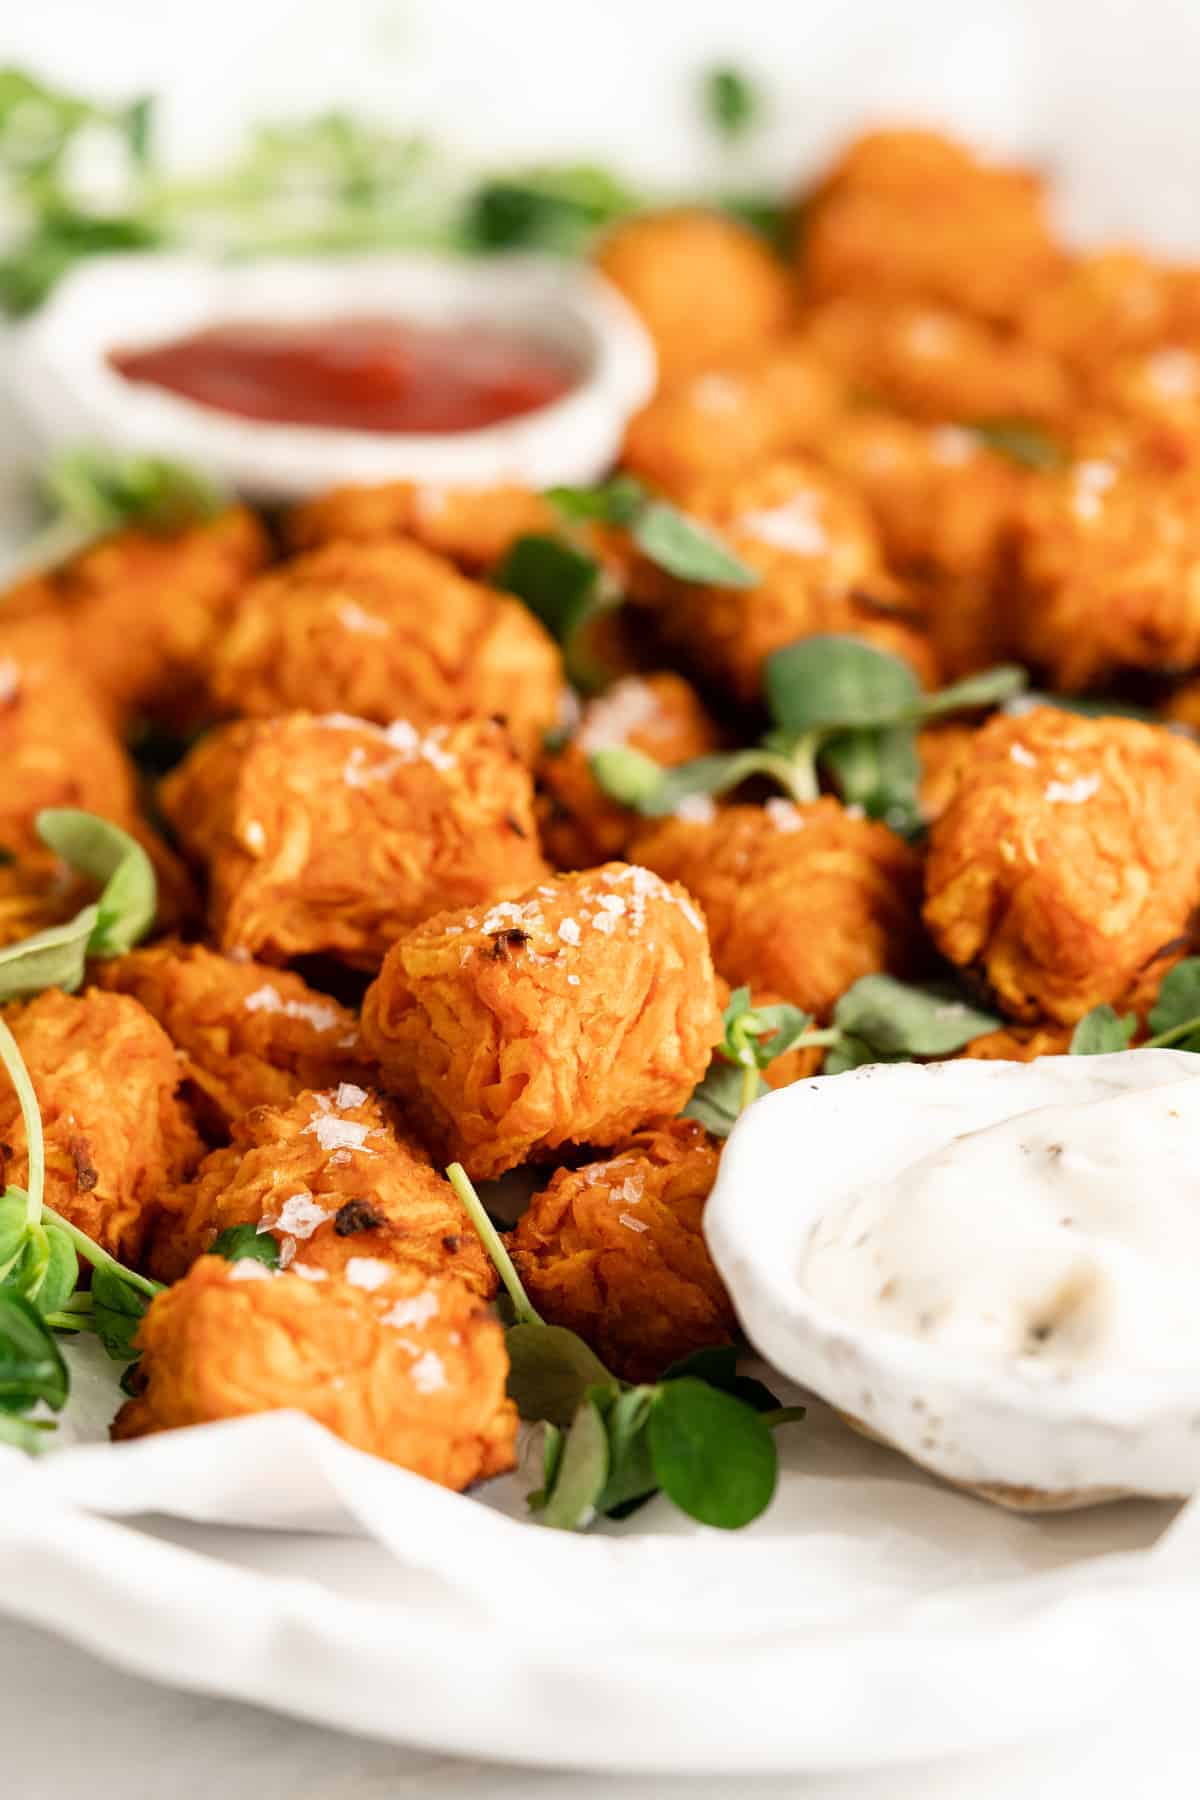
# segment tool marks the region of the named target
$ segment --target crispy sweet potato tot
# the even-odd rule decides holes
[[[648,1123],[677,1114],[704,1073],[722,1026],[704,922],[684,891],[637,867],[616,863],[534,886],[517,899],[483,909],[438,915],[397,941],[364,1002],[363,1039],[381,1066],[383,1082],[411,1115],[423,1137],[482,1179],[569,1144],[610,1145]]]
[[[687,513],[713,530],[760,579],[752,587],[702,586],[680,581],[640,563],[635,578],[637,596],[652,607],[663,638],[739,701],[753,701],[759,697],[763,662],[771,652],[798,639],[822,633],[853,633],[910,662],[926,681],[933,677],[933,658],[928,639],[921,633],[919,608],[886,570],[878,537],[865,506],[849,484],[809,461],[794,457],[762,465],[739,479],[700,483],[684,496]]]
[[[256,1261],[203,1257],[185,1278],[153,1301],[139,1331],[138,1397],[123,1405],[112,1430],[117,1440],[280,1409],[303,1411],[350,1444],[457,1491],[513,1466],[517,1416],[505,1393],[508,1363],[500,1326],[470,1289],[451,1279],[429,1281],[416,1269],[395,1269],[378,1285],[356,1284],[352,1277],[305,1280],[295,1273],[273,1273]]]
[[[188,1100],[209,1136],[222,1141],[245,1112],[266,1104],[284,1105],[302,1090],[367,1079],[370,1066],[361,1045],[356,1014],[313,988],[294,973],[247,960],[235,961],[198,944],[162,942],[92,966],[90,979],[103,989],[133,995],[160,1024],[179,1050]]]
[[[658,357],[660,378],[665,382],[756,350],[787,327],[794,305],[786,270],[752,231],[723,214],[696,209],[681,209],[637,217],[616,227],[602,242],[596,259],[601,272],[622,292],[651,334]]]
[[[911,971],[919,956],[919,860],[915,852],[885,825],[849,814],[835,799],[824,798],[802,808],[777,798],[762,806],[724,806],[708,823],[672,818],[653,825],[634,842],[634,855],[667,879],[680,881],[694,894],[707,919],[716,967],[727,982],[779,996],[823,1018],[837,998],[862,975],[883,970],[902,975]]]
[[[91,990],[74,997],[52,988],[27,1003],[6,1007],[3,1014],[20,1048],[38,1098],[46,1143],[46,1200],[49,1205],[123,1261],[136,1263],[164,1189],[196,1164],[202,1151],[201,1141],[177,1094],[180,1070],[173,1045],[156,1021],[133,998]],[[15,1186],[26,1184],[29,1152],[16,1096],[7,1082],[0,1093],[0,1139],[13,1149],[6,1176]]]
[[[669,768],[716,750],[719,740],[718,730],[689,682],[672,672],[657,672],[642,676],[627,676],[585,706],[577,729],[560,750],[544,754],[538,772],[542,792],[538,808],[543,847],[553,864],[560,869],[584,869],[622,855],[642,822],[638,815],[607,797],[590,773],[589,758],[601,748],[631,747]]]
[[[954,307],[987,320],[1011,321],[1021,314],[1032,290],[1050,279],[1062,260],[1050,233],[1040,180],[1029,170],[983,163],[961,144],[929,131],[894,129],[867,133],[851,144],[808,201],[800,244],[802,276],[808,290],[817,295],[848,293],[917,299]]]
[[[513,1258],[532,1302],[549,1322],[577,1331],[613,1372],[632,1382],[656,1380],[667,1366],[699,1349],[728,1342],[737,1328],[732,1306],[707,1251],[701,1226],[704,1204],[716,1176],[719,1150],[699,1124],[680,1119],[667,1126],[638,1133],[618,1145],[611,1156],[576,1169],[561,1169],[532,1201],[509,1240]]]
[[[490,901],[521,890],[546,870],[538,846],[531,779],[500,725],[485,719],[422,732],[403,720],[383,729],[349,717],[294,714],[271,720],[236,722],[209,735],[163,785],[162,803],[188,853],[209,867],[212,928],[223,951],[281,963],[305,954],[324,953],[369,970],[377,967],[396,936],[442,907]]]
[[[332,1090],[302,1093],[283,1105],[258,1107],[238,1120],[231,1144],[209,1154],[191,1181],[166,1189],[150,1255],[151,1272],[166,1282],[176,1279],[229,1227],[249,1223],[273,1235],[281,1247],[281,1265],[340,1274],[367,1259],[386,1274],[390,1265],[415,1266],[427,1276],[452,1274],[484,1299],[496,1293],[496,1274],[451,1187],[400,1134],[377,1097],[346,1081]]]
[[[1200,800],[1200,749],[1164,730],[1117,717],[1091,719],[1044,706],[1017,717],[996,717],[978,732],[952,801],[931,829],[924,918],[938,949],[955,964],[982,972],[1011,1019],[1070,1025],[1102,1001],[1117,1005],[1149,999],[1179,946],[1200,896],[1200,842],[1190,823]]]
[[[400,481],[377,486],[344,486],[295,508],[286,521],[287,538],[298,552],[338,541],[371,542],[412,539],[474,575],[494,567],[518,536],[551,532],[555,526],[554,510],[540,494],[516,485],[479,489]]]
[[[231,714],[262,718],[300,709],[353,714],[384,726],[403,716],[421,728],[476,717],[503,717],[523,755],[531,759],[558,715],[563,679],[559,649],[532,614],[514,598],[464,578],[449,562],[412,542],[331,543],[295,559],[250,585],[213,662],[212,688],[217,704]]]

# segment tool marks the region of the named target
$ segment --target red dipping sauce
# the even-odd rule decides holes
[[[575,386],[580,373],[563,355],[506,330],[488,325],[427,326],[384,318],[355,316],[292,324],[241,322],[221,323],[154,347],[110,352],[109,364],[129,381],[157,386],[207,408],[269,423],[386,433],[443,434],[470,431],[522,416],[555,401]]]

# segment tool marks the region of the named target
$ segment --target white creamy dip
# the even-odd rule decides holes
[[[845,1194],[816,1221],[802,1259],[799,1278],[811,1295],[842,1315],[959,1351],[1034,1360],[1062,1374],[1111,1362],[1125,1370],[1200,1367],[1200,1064],[1195,1078],[1020,1110],[1002,1121],[954,1136],[873,1186]],[[1132,1052],[1130,1074],[1141,1068]]]
[[[1093,1057],[1051,1057],[1029,1064],[978,1061],[880,1065],[796,1083],[751,1105],[728,1140],[703,1225],[711,1249],[750,1342],[775,1366],[882,1439],[942,1475],[1023,1506],[1076,1505],[1123,1491],[1174,1496],[1200,1490],[1200,1058],[1172,1050],[1136,1050]]]

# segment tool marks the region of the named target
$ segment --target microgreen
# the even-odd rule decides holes
[[[604,685],[608,673],[596,662],[589,649],[589,628],[619,601],[598,560],[572,544],[549,535],[527,534],[515,540],[493,574],[495,585],[520,598],[562,647],[567,677],[584,692],[593,692]]]
[[[52,567],[79,553],[99,537],[131,526],[154,533],[168,533],[210,518],[226,503],[224,493],[206,475],[183,464],[155,456],[123,454],[83,446],[61,454],[42,475],[42,496],[52,517],[22,548],[17,574],[28,575]]]
[[[1137,1027],[1136,1014],[1118,1015],[1110,1005],[1102,1004],[1091,1010],[1075,1027],[1070,1044],[1070,1053],[1080,1055],[1106,1054],[1128,1049]]]
[[[1137,1048],[1172,1048],[1200,1054],[1200,956],[1181,960],[1164,977],[1157,999],[1147,1018],[1150,1033]],[[1091,1010],[1075,1027],[1070,1046],[1071,1054],[1101,1054],[1129,1049],[1137,1028],[1137,1017],[1132,1013],[1120,1017],[1110,1005],[1099,1005]]]
[[[34,823],[40,839],[73,870],[104,884],[98,900],[82,908],[72,919],[0,949],[0,1002],[33,994],[53,985],[71,993],[82,984],[87,957],[119,955],[130,949],[153,923],[156,905],[156,881],[150,860],[137,842],[112,823],[85,812],[62,808],[42,810]]]
[[[41,1402],[58,1412],[65,1403],[69,1388],[69,1378],[60,1350],[50,1330],[33,1305],[21,1295],[0,1291],[0,1411],[13,1414],[26,1413]]]
[[[909,664],[857,638],[822,634],[785,646],[766,660],[763,692],[773,724],[758,747],[710,755],[666,770],[632,749],[610,748],[593,753],[590,769],[604,792],[647,817],[669,816],[689,795],[721,796],[755,776],[768,780],[801,805],[818,797],[818,765],[847,803],[905,833],[919,831],[917,728],[923,723],[957,711],[971,711],[1001,704],[1025,687],[1026,673],[1015,665],[999,665],[934,693],[923,693]]]
[[[759,1516],[773,1494],[778,1472],[772,1428],[802,1416],[802,1409],[781,1408],[765,1386],[737,1377],[734,1348],[702,1352],[667,1371],[657,1384],[631,1386],[612,1374],[575,1332],[544,1322],[529,1300],[507,1250],[461,1165],[453,1164],[446,1174],[498,1271],[517,1321],[505,1334],[510,1361],[509,1392],[523,1418],[544,1423],[543,1482],[528,1502],[543,1524],[558,1529],[583,1530],[598,1516],[624,1517],[660,1489],[689,1515],[720,1528],[735,1529]],[[774,1036],[788,1028],[783,1020],[767,1022]]]
[[[1048,471],[1062,466],[1066,459],[1063,448],[1040,428],[1026,421],[997,419],[971,422],[966,428],[988,448],[1006,457],[1021,467],[1036,471]]]
[[[707,71],[703,77],[702,98],[705,116],[715,131],[727,140],[742,138],[756,122],[761,110],[760,100],[754,84],[744,73],[731,66],[718,66]]]
[[[651,494],[635,477],[620,474],[609,481],[590,488],[553,488],[546,494],[568,524],[591,521],[626,530],[649,561],[682,581],[739,588],[756,586],[760,578],[756,572],[731,553],[715,533],[668,502]]]
[[[753,1008],[749,987],[740,987],[731,994],[723,1015],[725,1031],[706,1074],[684,1109],[685,1115],[703,1124],[712,1135],[725,1138],[744,1109],[768,1090],[760,1072],[789,1050],[798,1046],[828,1046],[838,1042],[838,1033],[815,1029],[811,1015],[785,1003]]]
[[[970,1005],[947,984],[912,985],[882,973],[862,977],[838,999],[829,1026],[817,1027],[809,1014],[785,1004],[752,1008],[749,989],[742,987],[733,992],[724,1013],[724,1033],[706,1075],[683,1110],[716,1137],[726,1138],[747,1107],[770,1090],[759,1073],[776,1058],[795,1048],[824,1048],[823,1072],[830,1076],[868,1063],[948,1056],[1001,1023],[999,1019]]]
[[[225,1228],[211,1245],[210,1253],[232,1262],[249,1259],[257,1261],[272,1269],[279,1267],[280,1249],[277,1239],[268,1231],[261,1231],[251,1222]]]
[[[580,164],[534,170],[526,174],[485,180],[469,195],[462,219],[462,235],[466,248],[481,252],[539,250],[567,256],[585,254],[597,232],[640,209],[645,200],[623,182],[595,165]]]

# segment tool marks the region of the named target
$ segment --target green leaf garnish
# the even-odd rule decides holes
[[[699,1122],[714,1136],[727,1138],[740,1116],[752,1102],[769,1091],[759,1072],[780,1056],[799,1046],[831,1046],[839,1042],[839,1031],[815,1029],[811,1016],[785,1002],[753,1009],[748,987],[739,987],[731,995],[724,1012],[724,1032],[705,1077],[695,1089],[682,1114]]]
[[[650,1456],[657,1485],[682,1511],[708,1525],[723,1529],[739,1529],[760,1515],[772,1499],[777,1481],[778,1457],[771,1431],[757,1412],[730,1396],[694,1378],[685,1377],[661,1385],[646,1426]]]
[[[870,728],[910,722],[920,711],[921,691],[916,676],[908,664],[860,639],[839,635],[823,635],[806,638],[774,652],[765,662],[764,692],[771,715],[780,728],[795,733]]]
[[[653,497],[635,477],[622,475],[591,488],[553,488],[546,494],[569,524],[588,520],[626,529],[647,559],[680,580],[714,586],[745,588],[758,585],[760,575],[734,555],[715,533],[663,499]]]
[[[608,1480],[610,1467],[609,1441],[605,1421],[595,1396],[589,1392],[582,1400],[566,1435],[555,1481],[545,1500],[540,1513],[541,1523],[552,1528],[570,1530],[585,1529],[596,1515],[597,1504]]]
[[[523,1419],[548,1421],[560,1427],[569,1426],[585,1393],[594,1387],[613,1383],[615,1379],[577,1334],[559,1326],[520,1322],[507,1329],[506,1342],[510,1363],[508,1393]]]
[[[22,1296],[4,1290],[0,1294],[0,1410],[10,1413],[27,1412],[40,1401],[58,1412],[65,1403],[69,1386],[66,1368],[56,1341],[34,1306]]]
[[[1110,1005],[1103,1004],[1094,1008],[1079,1021],[1074,1030],[1069,1047],[1071,1054],[1082,1055],[1108,1054],[1128,1049],[1137,1026],[1136,1014],[1118,1015]]]
[[[261,1231],[251,1222],[225,1228],[213,1242],[209,1253],[233,1262],[247,1259],[256,1261],[271,1269],[279,1268],[280,1247],[275,1237],[268,1231]]]
[[[521,176],[488,179],[469,196],[462,220],[462,233],[467,249],[484,252],[540,250],[567,256],[585,254],[597,232],[640,209],[642,200],[632,189],[602,168],[583,164],[536,170]]]
[[[1006,457],[1023,468],[1038,471],[1047,471],[1061,467],[1067,459],[1061,446],[1039,427],[1025,421],[1000,419],[971,422],[967,427],[986,447]]]
[[[751,79],[731,65],[711,68],[704,76],[702,93],[705,113],[710,123],[719,134],[729,140],[743,137],[755,122],[760,110],[759,98]]]
[[[92,1327],[112,1359],[127,1363],[135,1353],[133,1341],[148,1308],[150,1297],[112,1269],[102,1266],[94,1269],[92,1279]]]
[[[742,589],[757,586],[762,577],[723,544],[717,535],[666,501],[648,501],[632,522],[629,530],[637,546],[650,561],[678,579],[692,583]]]
[[[599,560],[564,540],[546,535],[528,534],[516,539],[493,574],[494,585],[520,598],[561,646],[568,678],[581,690],[589,693],[604,685],[607,673],[588,652],[588,630],[604,612],[611,610],[618,602]]]
[[[869,817],[881,819],[903,836],[917,831],[922,823],[919,793],[921,766],[914,729],[910,724],[847,731],[829,738],[820,748],[821,767],[831,778],[844,805],[860,805]]]
[[[1157,1039],[1200,1028],[1200,958],[1185,958],[1169,970],[1162,982],[1156,1002],[1148,1016],[1149,1031]]]
[[[155,873],[144,850],[133,838],[108,821],[74,809],[46,809],[37,815],[36,829],[43,842],[76,872],[105,883],[98,901],[81,909],[73,919],[0,949],[0,1003],[31,995],[55,985],[70,993],[82,986],[88,956],[116,956],[131,948],[153,923],[157,901]]]
[[[844,1034],[870,1047],[875,1060],[903,1057],[939,1058],[949,1056],[974,1039],[1000,1027],[1001,1020],[966,1003],[946,986],[907,984],[885,974],[872,974],[861,978],[837,1001],[833,1013],[833,1024]]]
[[[632,1387],[613,1376],[575,1332],[543,1322],[530,1302],[507,1250],[461,1165],[453,1164],[446,1173],[500,1275],[518,1320],[505,1334],[510,1361],[509,1391],[522,1417],[546,1422],[542,1487],[528,1500],[545,1525],[561,1529],[584,1530],[598,1513],[625,1516],[661,1486],[684,1509],[707,1522],[733,1526],[755,1516],[764,1504],[759,1433],[748,1432],[742,1414],[766,1435],[772,1463],[769,1496],[774,1486],[775,1451],[769,1428],[802,1416],[798,1409],[779,1409],[762,1384],[737,1379],[735,1351],[704,1364],[705,1352],[667,1372],[659,1385]],[[662,1479],[651,1432],[664,1398],[676,1386],[685,1390],[682,1400],[672,1400],[661,1436],[662,1453],[672,1488]],[[697,1453],[717,1458],[723,1467],[711,1475],[690,1465]],[[724,1405],[715,1412],[692,1397],[692,1390],[715,1392]],[[685,1451],[684,1438],[698,1434],[699,1450]],[[713,1370],[717,1386],[705,1389],[705,1366]],[[771,1027],[778,1036],[785,1026],[779,1021]]]
[[[50,465],[43,478],[43,490],[53,510],[94,537],[131,526],[168,533],[214,516],[226,502],[223,494],[211,479],[187,465],[157,456],[116,453],[98,448],[82,447],[64,453]]]

